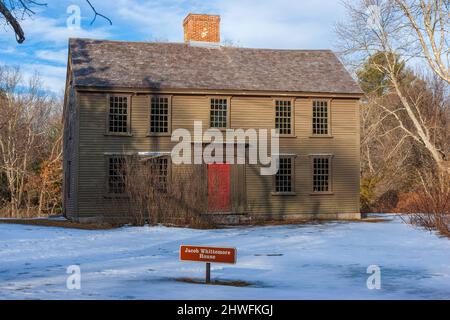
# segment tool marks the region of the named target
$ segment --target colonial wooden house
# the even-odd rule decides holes
[[[256,165],[203,166],[209,177],[220,177],[222,189],[208,188],[208,196],[220,203],[207,209],[205,214],[218,214],[233,217],[235,222],[254,216],[285,219],[344,219],[359,218],[359,186],[360,142],[358,101],[362,96],[361,90],[331,50],[279,50],[220,46],[219,16],[189,14],[184,21],[184,43],[138,42],[79,39],[70,39],[64,111],[64,212],[68,218],[79,221],[120,217],[121,211],[105,204],[125,192],[118,168],[125,156],[132,154],[161,155],[161,173],[169,184],[176,171],[171,170],[170,152],[176,143],[171,141],[171,133],[178,128],[193,130],[194,121],[202,121],[205,130],[211,127],[222,129],[242,128],[269,129],[278,128],[280,135],[279,146],[280,168],[274,176],[261,175]]]

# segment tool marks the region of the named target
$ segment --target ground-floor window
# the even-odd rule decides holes
[[[159,157],[148,160],[147,164],[148,164],[151,171],[152,182],[156,188],[163,192],[168,192],[169,170],[169,157]]]
[[[121,194],[125,193],[125,180],[126,176],[125,171],[125,158],[122,156],[112,156],[108,158],[108,167],[107,188],[109,194]]]
[[[313,193],[324,193],[331,192],[331,166],[332,156],[328,155],[322,156],[317,155],[312,157],[312,167],[313,173],[312,177],[313,185]]]
[[[291,156],[280,156],[279,161],[279,169],[274,178],[274,192],[282,194],[285,193],[290,193],[294,192],[294,164],[295,158]]]

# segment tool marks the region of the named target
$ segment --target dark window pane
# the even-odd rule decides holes
[[[329,185],[329,173],[330,159],[327,157],[315,157],[313,160],[313,192],[326,192],[330,190]]]
[[[227,111],[228,113],[227,99],[218,99],[214,98],[210,100],[210,127],[215,128],[226,128],[227,126]]]
[[[108,192],[112,194],[121,194],[125,192],[125,159],[122,157],[110,157],[108,161]]]
[[[128,105],[128,97],[121,97],[116,96],[110,97],[109,104],[110,102],[109,109],[109,124],[108,126],[109,132],[120,133],[127,133],[128,131],[127,123]]]
[[[162,116],[169,114],[169,98],[165,97],[153,96],[151,100],[150,121],[150,133],[169,133],[169,121],[168,116]]]
[[[279,130],[279,134],[291,134],[292,132],[291,126],[292,120],[292,110],[291,101],[285,100],[279,100],[275,101],[275,128]]]
[[[328,134],[328,102],[326,101],[313,101],[313,114],[312,116],[313,134],[324,135]]]
[[[279,169],[276,175],[275,176],[275,191],[278,192],[282,193],[287,192],[292,192],[293,190],[292,183],[293,179],[292,174],[293,176],[293,165],[292,163],[293,159],[289,157],[290,158],[280,158],[279,161]]]

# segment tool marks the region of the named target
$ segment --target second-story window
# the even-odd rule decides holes
[[[313,125],[313,135],[330,135],[330,109],[327,100],[314,100],[313,103],[313,119],[312,117]]]
[[[108,127],[108,132],[115,134],[125,134],[129,132],[129,96],[110,96],[109,99]]]
[[[328,101],[324,100],[313,100],[312,125],[312,135],[329,135],[329,110]]]
[[[165,96],[151,96],[150,117],[150,134],[161,134],[170,133],[170,98]]]
[[[290,135],[293,133],[292,118],[292,102],[289,100],[275,100],[275,128],[279,130],[279,135]]]
[[[228,99],[224,98],[211,98],[210,101],[210,127],[213,128],[227,128],[229,112],[228,105]]]

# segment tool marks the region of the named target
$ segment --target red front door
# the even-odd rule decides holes
[[[209,212],[227,212],[231,211],[231,197],[230,164],[208,164],[208,206]]]

